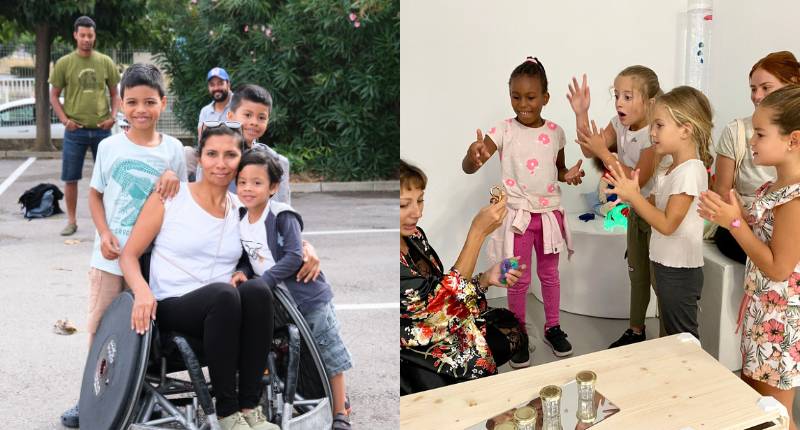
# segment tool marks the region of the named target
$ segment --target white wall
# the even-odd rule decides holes
[[[753,2],[717,0],[714,5],[712,60],[711,100],[715,111],[716,137],[723,126],[735,118],[751,115],[754,108],[750,99],[748,75],[754,63],[771,52],[787,50],[800,57],[800,39],[796,36],[797,20],[800,15],[800,2],[789,0],[772,0]]]
[[[564,127],[568,138],[566,153],[568,167],[582,155],[574,141],[574,116],[565,97],[571,76],[587,72],[592,93],[590,117],[605,125],[615,113],[609,90],[617,73],[627,65],[642,64],[655,70],[664,89],[683,83],[686,0],[661,1],[619,0],[612,2],[506,0],[502,1],[466,0],[405,1],[401,10],[401,157],[420,166],[429,176],[425,212],[421,223],[446,265],[454,263],[473,216],[488,200],[488,188],[499,181],[499,164],[496,158],[472,177],[461,172],[460,163],[469,144],[475,139],[475,128],[488,129],[495,121],[513,116],[507,92],[508,75],[528,55],[539,57],[547,71],[551,98],[542,115]],[[791,31],[800,12],[800,2],[786,1],[715,1],[710,58],[712,65],[711,99],[717,113],[715,121],[721,125],[736,117],[751,113],[747,75],[754,61],[771,51],[787,49],[799,54],[798,41]],[[598,176],[587,164],[587,180],[578,189],[564,185],[563,205],[570,211],[588,210],[579,194],[594,190]]]

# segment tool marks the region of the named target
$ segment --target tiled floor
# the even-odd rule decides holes
[[[628,327],[628,320],[599,318],[573,314],[562,311],[559,316],[562,329],[568,334],[568,339],[573,347],[573,356],[585,354],[605,349],[613,342],[619,338]],[[533,365],[541,364],[568,358],[570,357],[559,358],[555,356],[550,348],[543,340],[544,312],[542,303],[532,295],[528,295],[527,310],[527,323],[528,331],[536,348],[531,357]],[[647,318],[646,334],[648,339],[658,337],[658,318]],[[507,307],[506,297],[489,299],[490,307]],[[800,417],[800,396],[796,396],[793,408],[793,417]],[[498,368],[501,373],[513,370],[506,364]]]

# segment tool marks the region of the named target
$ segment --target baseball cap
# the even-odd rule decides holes
[[[207,81],[211,79],[213,77],[218,77],[226,81],[230,81],[228,73],[222,68],[218,67],[214,67],[208,72],[207,77]]]

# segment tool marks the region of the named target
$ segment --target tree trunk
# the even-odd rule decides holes
[[[51,138],[51,108],[49,98],[49,71],[52,37],[52,32],[48,23],[36,23],[35,29],[35,90],[36,134],[35,142],[32,149],[35,151],[52,151],[56,148],[52,145]]]

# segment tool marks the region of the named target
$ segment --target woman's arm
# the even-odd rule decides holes
[[[735,171],[735,161],[729,157],[719,154],[716,159],[715,181],[713,187],[713,191],[723,198],[728,203],[733,203],[729,201],[729,193],[733,186]]]
[[[159,194],[153,192],[146,201],[132,230],[129,238],[120,255],[119,263],[126,282],[133,292],[135,299],[131,317],[131,328],[141,334],[149,329],[150,320],[155,320],[157,303],[149,287],[142,274],[139,259],[148,247],[155,239],[162,226],[164,213],[164,205]]]
[[[464,277],[468,280],[472,275],[481,247],[486,238],[496,229],[501,225],[507,212],[506,204],[507,199],[504,194],[498,202],[494,203],[482,208],[476,215],[473,220],[464,245],[456,262],[453,267]]]

